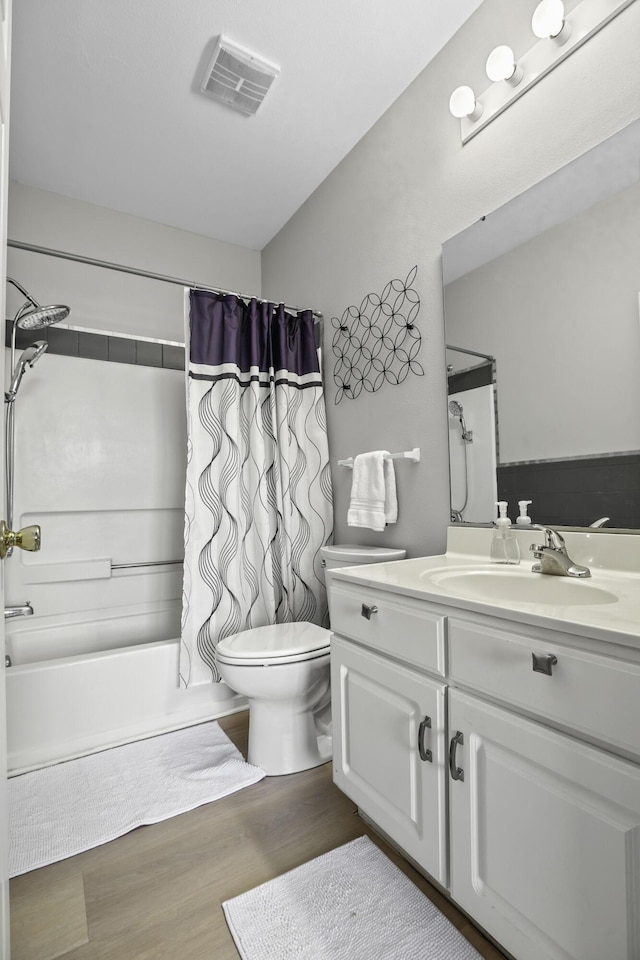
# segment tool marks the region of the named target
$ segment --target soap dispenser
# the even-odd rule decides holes
[[[496,504],[498,508],[498,516],[496,520],[490,551],[490,558],[491,562],[506,564],[518,564],[520,559],[519,545],[507,513],[508,502],[499,500]]]
[[[532,521],[527,512],[527,507],[533,502],[530,500],[522,500],[518,501],[519,515],[516,519],[516,523],[519,525],[531,525]]]

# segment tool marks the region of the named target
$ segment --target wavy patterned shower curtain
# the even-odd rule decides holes
[[[236,296],[191,290],[186,299],[188,455],[185,518],[185,551],[180,676],[181,686],[220,680],[213,653],[219,639],[255,626],[303,620],[326,624],[327,607],[320,560],[320,547],[329,542],[332,531],[332,496],[328,457],[324,397],[315,343],[312,312],[306,310],[293,317],[280,305],[252,300],[246,304]]]

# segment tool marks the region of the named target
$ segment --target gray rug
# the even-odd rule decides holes
[[[228,795],[262,779],[265,772],[247,762],[215,721],[128,744],[11,778],[8,783],[10,876],[16,876],[84,851],[119,837],[140,826],[158,822]]]
[[[419,889],[366,837],[361,837],[252,890],[222,904],[227,922],[242,960],[481,960],[480,955]]]

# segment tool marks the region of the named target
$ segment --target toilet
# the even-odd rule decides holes
[[[230,688],[247,699],[249,706],[249,732],[248,761],[264,770],[268,776],[286,775],[314,767],[329,761],[332,755],[330,680],[330,631],[310,622],[293,622],[253,628],[220,640],[216,649],[216,662],[222,678]],[[402,549],[348,545],[321,547],[323,567],[330,568],[403,560],[407,552]]]

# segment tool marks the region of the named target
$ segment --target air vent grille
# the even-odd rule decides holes
[[[248,50],[220,37],[200,91],[205,94],[247,115],[254,115],[264,99],[279,72],[279,68],[274,64],[260,58]]]

